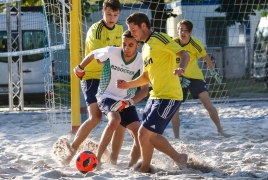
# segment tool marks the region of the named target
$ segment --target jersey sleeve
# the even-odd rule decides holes
[[[198,41],[198,44],[201,48],[201,52],[199,53],[197,59],[198,57],[198,59],[203,57],[206,56],[207,53],[205,49],[203,43],[202,45],[201,41]]]
[[[85,55],[88,55],[91,51],[101,48],[105,47],[105,46],[101,40],[102,39],[100,39],[96,37],[96,33],[94,29],[89,29],[88,33],[87,34],[86,43],[85,47],[86,47],[85,51]]]
[[[166,45],[165,50],[170,52],[171,53],[175,54],[183,50],[183,48],[177,43],[173,40],[171,39],[169,43]]]
[[[106,61],[106,60],[110,58],[108,56],[110,48],[109,46],[107,47],[98,49],[93,51],[94,55],[94,58],[97,59],[98,59],[102,62]]]

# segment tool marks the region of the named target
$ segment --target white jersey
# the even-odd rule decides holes
[[[123,51],[121,47],[106,46],[108,47],[94,50],[94,58],[106,63],[103,66],[98,89],[96,96],[98,102],[105,98],[109,98],[113,99],[117,101],[119,100],[133,98],[131,97],[135,96],[136,88],[124,89],[120,89],[116,87],[116,80],[121,79],[127,81],[133,80],[141,75],[143,71],[143,60],[141,54],[137,52],[135,57],[130,62],[126,62],[123,55]]]

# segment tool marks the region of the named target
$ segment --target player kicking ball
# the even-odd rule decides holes
[[[144,173],[148,173],[150,168],[151,161],[153,154],[155,148],[167,155],[175,162],[179,169],[187,168],[188,155],[186,154],[177,152],[171,145],[167,139],[162,135],[164,131],[174,114],[180,106],[183,97],[181,87],[178,76],[179,75],[183,74],[185,68],[186,68],[189,61],[189,55],[174,41],[166,34],[156,32],[151,30],[150,20],[146,14],[137,12],[130,15],[126,20],[127,25],[132,35],[136,40],[144,42],[142,52],[142,56],[144,60],[144,72],[137,79],[129,81],[123,80],[120,77],[117,82],[117,87],[121,89],[126,89],[144,85],[145,84],[151,83],[152,89],[143,114],[142,124],[139,129],[139,142],[141,150],[142,163],[138,171]],[[181,64],[177,69],[175,60],[177,56],[181,57]]]
[[[122,36],[122,47],[115,47],[109,46],[99,49],[93,51],[85,57],[81,63],[74,69],[74,73],[80,78],[85,74],[83,68],[91,63],[94,59],[103,64],[102,75],[101,73],[100,82],[96,96],[99,109],[104,113],[108,120],[108,122],[102,134],[96,154],[99,162],[100,162],[103,155],[112,138],[114,133],[118,126],[122,126],[127,128],[134,140],[133,146],[130,155],[129,167],[134,166],[140,157],[140,149],[138,139],[138,130],[140,126],[139,118],[134,104],[142,100],[148,93],[148,84],[141,86],[141,89],[135,96],[136,88],[122,89],[118,89],[116,86],[116,82],[119,78],[127,81],[132,80],[140,76],[143,70],[143,60],[141,54],[137,50],[140,45],[141,44],[132,37],[130,31],[126,30]]]

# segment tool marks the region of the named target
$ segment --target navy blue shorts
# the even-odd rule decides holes
[[[135,106],[131,106],[129,107],[124,109],[120,112],[119,113],[121,117],[121,121],[120,124],[124,127],[125,127],[133,122],[139,121],[139,119]],[[110,108],[116,101],[112,99],[108,98],[104,99],[100,102],[98,102],[98,105],[100,109],[105,115],[107,118],[107,114],[110,112]]]
[[[142,125],[147,129],[158,134],[162,134],[172,118],[175,113],[179,108],[181,104],[181,101],[174,100],[158,99],[148,99],[143,115]]]
[[[182,88],[183,92],[183,103],[186,100],[188,91],[189,90],[193,98],[193,99],[197,99],[199,98],[198,95],[203,92],[206,91],[208,91],[207,88],[206,82],[204,80],[194,79],[189,79],[190,81],[190,85],[186,88]]]
[[[97,102],[96,96],[99,84],[99,81],[101,80],[95,79],[90,79],[88,80],[83,80],[80,82],[82,91],[87,105],[88,106],[93,103]]]

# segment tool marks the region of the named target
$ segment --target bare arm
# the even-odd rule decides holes
[[[181,58],[180,65],[174,72],[174,75],[182,75],[180,74],[184,73],[185,70],[190,60],[190,56],[189,55],[186,51],[182,50],[183,51],[179,51],[176,55],[180,57]]]
[[[132,98],[134,102],[134,103],[138,103],[140,101],[148,95],[148,91],[149,87],[147,83],[146,85],[139,87],[141,88],[139,92]]]
[[[90,53],[84,58],[80,64],[79,64],[82,69],[84,69],[94,58],[94,53],[90,52],[92,53]]]
[[[211,59],[208,55],[207,53],[205,57],[204,55],[204,58],[210,70],[213,70],[214,68],[214,66]]]
[[[142,75],[135,79],[131,81],[127,81],[129,82],[122,80],[117,80],[116,84],[117,88],[121,89],[125,89],[132,88],[145,85],[148,84],[149,84],[150,81],[148,76],[148,72],[144,72]]]

